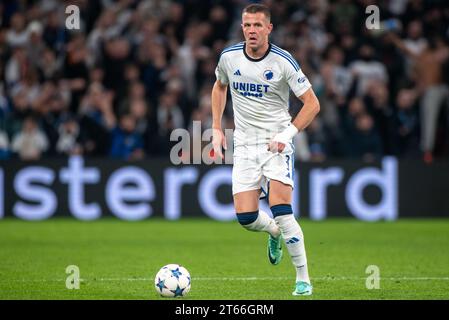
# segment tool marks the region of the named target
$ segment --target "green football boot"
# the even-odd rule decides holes
[[[269,234],[268,245],[268,257],[271,264],[275,265],[279,264],[282,258],[282,236],[280,235],[276,238],[270,235]]]
[[[305,296],[312,295],[312,287],[309,283],[302,281],[298,281],[297,283],[296,281],[295,291],[293,291],[292,295],[297,296]]]

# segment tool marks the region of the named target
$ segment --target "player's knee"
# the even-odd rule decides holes
[[[259,214],[258,211],[253,211],[251,212],[237,213],[237,218],[239,223],[245,228],[249,230],[251,230],[251,226],[257,219]]]
[[[270,197],[269,202],[271,207],[279,205],[282,205],[291,203],[291,194],[286,192],[284,193],[274,193],[270,194]]]

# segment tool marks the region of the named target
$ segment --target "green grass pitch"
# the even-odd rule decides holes
[[[321,222],[300,220],[305,236],[311,278],[314,286],[314,294],[310,297],[293,297],[291,293],[294,285],[294,270],[284,246],[284,259],[279,266],[270,266],[266,254],[267,234],[249,232],[240,227],[237,222],[222,223],[204,219],[185,219],[178,221],[169,221],[154,219],[138,222],[126,222],[110,218],[91,222],[84,222],[61,218],[40,222],[26,222],[13,219],[0,220],[0,299],[167,299],[159,297],[154,288],[153,279],[160,267],[169,263],[183,264],[190,272],[192,277],[192,287],[188,296],[180,299],[274,299],[278,300],[291,299],[449,299],[449,220],[402,220],[394,222],[367,223],[349,219],[332,219]],[[68,265],[76,265],[80,268],[81,285],[79,290],[68,290],[65,285],[67,275],[65,271]],[[368,290],[366,286],[366,267],[374,264],[380,268],[380,288]]]

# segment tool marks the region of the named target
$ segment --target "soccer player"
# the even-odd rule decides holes
[[[292,295],[312,295],[312,287],[309,279],[303,233],[293,214],[291,204],[293,181],[294,152],[292,138],[301,130],[305,129],[319,112],[320,106],[308,80],[291,54],[269,42],[269,36],[273,28],[270,19],[270,11],[266,6],[259,4],[251,4],[244,8],[242,15],[242,27],[245,41],[224,49],[220,57],[216,70],[217,79],[212,90],[213,136],[213,145],[216,156],[223,158],[222,148],[227,149],[226,141],[221,126],[228,86],[230,87],[233,104],[235,126],[234,137],[234,160],[232,178],[232,189],[235,209],[239,223],[248,230],[269,232],[268,249],[269,261],[274,265],[278,264],[282,257],[282,240],[283,238],[296,270],[296,285]],[[289,89],[303,102],[303,107],[293,121],[288,111]],[[259,199],[263,192],[268,194],[268,201],[274,219],[259,209]]]

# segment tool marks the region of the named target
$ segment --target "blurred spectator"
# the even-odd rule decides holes
[[[89,88],[88,92],[83,98],[80,107],[80,126],[86,137],[82,147],[84,155],[106,155],[109,148],[109,131],[116,126],[116,117],[113,110],[112,100],[113,96],[112,92],[105,90],[100,83],[93,83]]]
[[[59,126],[58,131],[59,136],[56,145],[56,150],[58,154],[69,155],[82,154],[82,146],[79,144],[81,135],[79,124],[75,118],[71,116],[67,116],[61,123]]]
[[[129,114],[125,114],[120,117],[119,126],[113,129],[111,135],[111,148],[109,153],[112,157],[121,159],[126,160],[137,160],[142,159],[144,155],[143,147],[143,142],[142,137],[136,130],[136,125],[135,120],[133,116]]]
[[[40,159],[43,153],[48,149],[49,143],[47,138],[44,133],[40,130],[36,121],[33,117],[29,116],[24,120],[21,131],[13,137],[12,142],[11,148],[13,152],[17,153],[22,160],[36,160]]]
[[[41,91],[41,87],[39,81],[37,72],[34,68],[28,67],[25,71],[19,82],[16,83],[11,89],[11,94],[15,96],[19,95],[23,96],[27,105],[31,109],[37,109],[40,95]]]
[[[444,63],[449,59],[449,48],[445,43],[441,36],[434,36],[430,38],[428,47],[418,54],[414,51],[409,49],[399,37],[392,35],[392,40],[399,48],[413,60],[416,68],[415,75],[418,90],[423,94],[420,107],[421,127],[421,149],[424,153],[424,161],[428,162],[432,162],[439,116],[440,112],[442,106],[448,107],[449,88],[444,78],[443,69]]]
[[[103,88],[101,84],[97,83],[93,83],[89,88],[88,92],[83,98],[80,108],[80,114],[85,115],[90,118],[99,126],[107,129],[115,126],[115,121],[116,121],[112,106],[112,101],[113,95],[111,91],[108,91]]]
[[[123,38],[113,38],[106,42],[103,49],[104,50],[102,64],[105,73],[104,78],[104,83],[106,88],[111,90],[116,93],[117,97],[126,94],[126,87],[122,85],[125,83],[125,71],[127,67],[130,53],[130,46],[128,41]]]
[[[375,126],[379,132],[382,142],[382,154],[387,155],[391,155],[395,153],[394,139],[391,138],[394,136],[394,128],[393,130],[394,122],[393,109],[389,103],[389,96],[387,86],[381,82],[372,82],[368,88],[368,92],[365,98],[367,110],[373,118]]]
[[[200,62],[208,57],[211,51],[202,43],[202,35],[197,28],[197,25],[192,24],[186,29],[184,41],[178,51],[177,60],[180,67],[183,80],[186,85],[187,94],[190,99],[194,99],[197,90],[198,90],[195,79],[195,73]]]
[[[150,123],[150,111],[147,103],[142,99],[133,99],[130,103],[129,109],[129,113],[133,118],[136,124],[135,129],[139,134],[143,135],[149,129]]]
[[[26,51],[24,47],[19,47],[17,46],[12,49],[12,54],[7,62],[5,66],[4,75],[6,84],[8,89],[18,83],[21,78],[26,71],[26,69],[29,63],[26,55]]]
[[[87,81],[89,75],[87,63],[88,53],[85,43],[84,35],[80,34],[76,34],[66,46],[67,55],[66,55],[63,68],[64,70],[64,78],[66,78],[70,89],[72,93],[72,97],[71,101],[70,110],[73,113],[77,113],[81,99],[88,86]]]
[[[9,145],[9,141],[7,133],[3,131],[0,128],[0,160],[5,160],[9,158],[10,154]]]
[[[44,41],[49,48],[58,55],[62,53],[64,49],[64,45],[67,40],[67,36],[65,26],[62,19],[58,16],[58,10],[50,10],[47,14],[47,18],[43,33],[43,37]]]
[[[375,59],[375,54],[374,49],[371,45],[363,44],[359,50],[359,55],[358,59],[351,63],[349,67],[353,75],[356,79],[357,83],[357,95],[364,95],[367,91],[371,81],[379,81],[385,83],[388,81],[388,77],[385,66],[380,62]]]
[[[368,113],[364,113],[356,117],[356,120],[354,134],[351,139],[351,152],[352,156],[362,159],[365,161],[373,161],[380,158],[382,155],[382,145],[380,137],[374,125],[373,119]]]
[[[416,103],[417,94],[413,90],[407,89],[402,89],[399,93],[396,100],[397,109],[396,118],[396,131],[398,152],[399,156],[409,157],[419,155],[419,118],[417,102]]]
[[[212,118],[211,103],[211,99],[210,95],[206,94],[203,94],[200,98],[199,106],[198,108],[194,110],[194,113],[192,117],[192,121],[199,121],[201,126],[201,130],[203,131],[208,129],[212,127]],[[191,132],[191,127],[190,130]]]
[[[143,84],[143,83],[135,81],[136,82],[132,82],[129,86],[128,97],[130,100],[140,99],[144,99],[145,97],[145,87]]]
[[[1,81],[0,83],[0,121],[5,119],[6,118],[6,114],[9,113],[10,109],[9,101],[8,100],[4,93],[3,83]],[[1,64],[0,67],[1,69]]]
[[[100,62],[102,55],[102,44],[111,39],[120,35],[120,30],[118,25],[116,22],[116,11],[112,8],[106,8],[101,14],[98,19],[95,27],[90,33],[87,39],[87,46],[91,53],[92,52],[94,56],[95,62]]]
[[[341,115],[343,128],[347,137],[350,137],[355,127],[355,122],[357,117],[365,113],[366,111],[366,107],[362,99],[357,97],[355,97],[350,100],[348,105],[344,104],[345,105],[340,106],[340,113]]]
[[[8,45],[13,48],[16,47],[22,47],[26,45],[28,41],[29,35],[28,31],[26,28],[26,22],[25,17],[22,13],[18,12],[13,14],[11,18],[10,23],[11,27],[7,33],[6,37]]]
[[[157,115],[159,130],[160,134],[164,136],[169,135],[172,130],[176,128],[184,128],[184,121],[182,112],[177,104],[174,96],[166,92],[161,96],[160,100],[160,104],[158,107],[158,115]]]
[[[443,65],[449,56],[449,46],[448,48],[441,37],[435,37],[429,44],[429,48],[424,51],[420,56],[417,68],[422,76],[422,87],[424,91],[421,104],[421,147],[424,152],[424,160],[428,162],[432,161],[438,123],[441,107],[448,108],[449,89],[447,83],[444,83],[443,72]]]
[[[358,9],[356,4],[349,0],[339,0],[334,3],[332,10],[330,18],[331,22],[330,29],[339,34],[344,34],[356,27],[357,16],[358,14]]]
[[[310,154],[310,161],[322,161],[326,159],[327,155],[327,144],[325,131],[323,123],[321,118],[317,116],[312,122],[306,130],[307,135],[308,147]]]
[[[130,63],[125,66],[124,75],[124,77],[127,83],[129,84],[134,82],[138,82],[140,78],[140,71],[137,65],[135,64]]]
[[[57,59],[56,55],[51,49],[45,48],[37,59],[36,62],[36,66],[38,69],[41,79],[48,80],[56,78],[60,68],[60,63]]]
[[[352,83],[352,75],[350,71],[344,64],[345,57],[344,52],[341,48],[333,44],[327,51],[327,59],[323,61],[321,72],[325,81],[326,91],[330,97],[336,101],[339,104],[343,103],[351,87]]]
[[[408,24],[407,31],[407,36],[404,40],[404,45],[408,51],[413,52],[414,55],[418,55],[422,53],[426,49],[428,44],[426,39],[423,37],[422,30],[422,22],[418,20],[413,20]],[[407,75],[410,77],[412,76],[414,65],[414,61],[409,57],[406,58]]]
[[[38,21],[31,21],[28,26],[28,33],[29,37],[26,50],[27,51],[29,60],[34,67],[37,67],[39,60],[46,48],[45,44],[43,41],[42,36],[43,28],[42,24]]]

